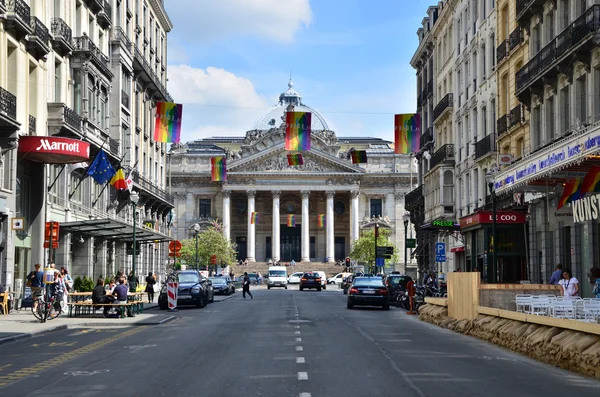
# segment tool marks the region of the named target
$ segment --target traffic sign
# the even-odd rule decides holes
[[[406,248],[416,248],[416,239],[410,238],[408,239],[406,239]]]
[[[392,255],[394,254],[394,247],[389,247],[384,246],[380,247],[377,247],[376,250],[377,256]]]
[[[436,245],[436,262],[445,262],[446,260],[446,252],[445,243],[441,242],[437,242]]]
[[[216,265],[217,263],[217,255],[212,255],[211,258],[211,265]]]
[[[172,240],[169,244],[169,250],[177,252],[181,250],[182,246],[181,242],[178,240]]]
[[[384,267],[384,258],[376,258],[376,266],[379,267]]]

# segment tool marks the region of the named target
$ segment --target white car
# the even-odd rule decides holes
[[[298,272],[294,273],[288,277],[288,284],[299,284],[301,278],[304,273],[302,272]]]
[[[322,288],[325,289],[326,289],[327,285],[327,277],[325,272],[321,271],[312,271],[312,273],[315,273],[320,275],[321,279]]]
[[[330,277],[327,281],[328,284],[335,284],[339,286],[342,283],[343,279],[349,275],[351,275],[351,273],[338,273],[338,274],[332,277]]]

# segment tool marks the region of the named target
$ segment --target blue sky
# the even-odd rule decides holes
[[[242,136],[267,109],[276,104],[279,94],[286,90],[291,71],[295,89],[302,95],[304,103],[320,112],[338,136],[373,136],[393,140],[393,113],[413,113],[416,109],[415,72],[409,62],[418,44],[416,33],[430,3],[421,1],[394,0],[168,0],[164,3],[175,27],[168,38],[169,77],[168,88],[177,103],[184,103],[182,141],[215,136]]]

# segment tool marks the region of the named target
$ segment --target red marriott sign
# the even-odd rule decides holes
[[[65,164],[82,162],[89,160],[90,144],[84,141],[60,137],[36,136],[23,136],[19,138],[18,153],[22,159],[30,161],[51,164]]]
[[[461,229],[468,228],[481,224],[492,224],[493,222],[492,211],[481,211],[477,213],[463,218],[459,220]],[[496,211],[496,224],[524,224],[526,221],[526,215],[524,212],[510,211]]]

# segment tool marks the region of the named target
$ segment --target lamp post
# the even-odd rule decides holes
[[[198,238],[199,232],[201,228],[199,224],[197,223],[193,225],[193,228],[195,232],[195,270],[197,271],[199,267],[198,264]]]
[[[410,213],[406,211],[402,217],[404,225],[404,249],[405,247],[404,273],[406,276],[407,272],[408,252],[407,242],[408,224],[410,220]]]
[[[132,281],[130,281],[129,286],[130,292],[136,292],[137,285],[136,280],[136,259],[137,255],[136,238],[137,209],[137,205],[139,201],[139,194],[134,191],[130,195],[130,201],[132,206],[133,212],[133,235],[132,237],[133,241],[132,264]]]
[[[490,193],[492,201],[492,242],[489,247],[492,251],[492,273],[490,279],[486,273],[486,278],[488,278],[488,282],[495,283],[497,282],[497,248],[498,244],[497,240],[496,221],[496,196],[494,186],[494,172],[488,171],[486,174],[486,180]]]
[[[374,232],[374,236],[375,256],[375,262],[372,274],[377,274],[378,270],[377,269],[377,261],[378,257],[377,253],[378,249],[377,250],[378,245],[379,229],[379,223],[375,224]]]

